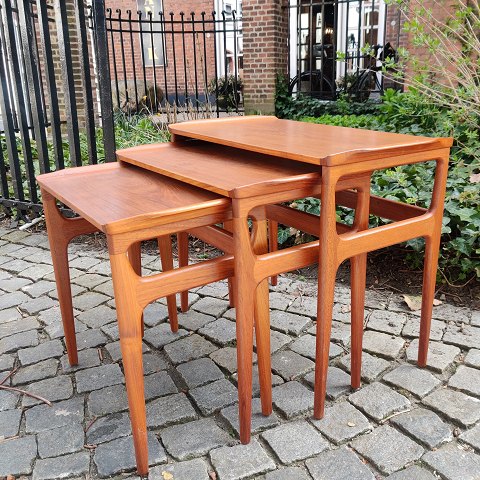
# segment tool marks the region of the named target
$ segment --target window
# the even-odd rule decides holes
[[[144,59],[144,66],[162,66],[165,62],[165,52],[164,35],[162,29],[162,25],[160,21],[160,13],[162,10],[162,0],[137,0],[137,4],[138,10],[142,12],[142,18],[147,21],[142,22],[142,27],[143,31],[142,35]],[[151,14],[152,24],[148,23]]]

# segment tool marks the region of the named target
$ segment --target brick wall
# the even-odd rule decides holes
[[[137,90],[140,97],[145,94],[145,77],[148,87],[156,81],[157,89],[167,93],[170,97],[177,92],[180,97],[187,92],[190,96],[198,90],[199,95],[206,93],[207,85],[215,76],[215,56],[213,26],[212,22],[213,0],[163,0],[163,10],[166,16],[164,29],[165,63],[156,63],[155,68],[146,61],[145,72],[143,68],[141,39],[138,22],[132,22],[133,31],[131,36],[128,32],[123,32],[123,42],[119,32],[109,36],[110,64],[112,78],[116,75],[119,81],[118,86],[121,99],[124,94],[126,77],[129,96],[134,95],[134,77],[137,81]],[[119,26],[117,9],[121,9],[122,20],[128,17],[127,9],[132,11],[132,20],[138,20],[136,0],[106,0],[106,7],[112,8],[112,25],[115,30]],[[144,31],[143,40],[148,49],[152,44],[148,23],[143,23],[141,27]],[[205,12],[205,26],[195,23],[195,35],[193,33],[191,12],[194,12],[194,20],[202,21],[201,13]],[[181,21],[181,12],[185,12],[183,29],[187,33],[183,36],[181,23],[171,24],[171,11],[175,12],[174,21]],[[122,24],[122,29],[129,30],[131,25],[126,20]],[[112,88],[115,101],[117,85],[113,82]],[[153,33],[154,40],[160,37],[163,33]],[[107,16],[107,29],[111,25]]]
[[[281,7],[286,4],[288,0],[244,0],[243,5],[244,57],[244,98],[245,112],[250,113],[256,112],[269,113],[274,113],[275,80],[277,72],[287,72],[288,52],[287,48],[288,28],[288,11]]]

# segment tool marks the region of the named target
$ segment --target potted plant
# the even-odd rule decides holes
[[[237,109],[240,105],[241,95],[243,87],[243,83],[240,77],[232,75],[228,75],[219,78],[215,78],[210,81],[208,89],[209,93],[216,96],[217,103],[220,109],[228,111]]]

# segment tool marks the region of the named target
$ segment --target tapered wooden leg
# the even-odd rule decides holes
[[[158,244],[160,253],[162,268],[163,271],[173,270],[173,259],[171,239],[170,235],[158,237]],[[172,332],[178,332],[178,318],[176,302],[176,295],[171,295],[167,297],[167,304],[170,324]],[[187,293],[188,296],[188,290]]]
[[[362,342],[363,336],[363,330],[366,277],[367,255],[363,254],[350,258],[351,266],[351,386],[355,389],[359,388],[361,383]]]
[[[268,279],[264,279],[258,286],[255,293],[255,330],[258,360],[259,379],[262,411],[263,415],[267,416],[272,413],[272,392],[271,369],[270,329],[269,292]],[[260,255],[268,252],[267,231],[267,224],[265,219],[260,221],[254,221],[254,232],[253,247],[255,254]]]
[[[425,238],[426,243],[425,248],[425,252],[423,278],[422,301],[418,358],[418,365],[422,367],[426,366],[430,333],[433,304],[436,282],[442,223],[443,217],[444,195],[448,170],[448,155],[437,161],[434,186],[432,194],[432,202],[430,208],[434,215],[435,221],[433,230],[431,236]]]
[[[350,259],[351,267],[351,386],[355,389],[359,388],[361,383],[361,372],[364,313],[366,278],[367,253],[356,256]],[[368,229],[369,222],[370,198],[370,176],[363,182],[366,183],[357,189],[357,203],[355,213],[355,219],[353,227],[354,231],[364,230]]]
[[[235,290],[236,292],[235,283],[235,277],[228,277],[229,304],[230,307],[233,308],[235,307]],[[233,225],[232,221],[225,221],[223,226],[226,231],[232,232]]]
[[[322,170],[321,212],[320,219],[319,252],[318,281],[318,296],[316,350],[315,384],[314,393],[314,417],[318,419],[322,418],[324,414],[330,341],[335,281],[337,266],[337,246],[338,238],[336,234],[335,189],[335,180],[331,178],[326,168],[324,174]]]
[[[128,258],[130,262],[135,273],[140,276],[142,275],[141,270],[141,243],[138,242],[131,245],[128,249]],[[143,311],[142,313],[142,320],[141,324],[142,332],[142,338],[144,335],[144,331],[145,327],[143,319]]]
[[[255,291],[257,286],[252,277],[253,267],[253,261],[246,215],[234,219],[233,236],[234,240],[236,285],[237,298],[236,313],[237,354],[240,437],[241,442],[245,444],[249,443],[251,434],[251,411],[252,377],[253,329]]]
[[[269,249],[272,252],[278,250],[278,222],[272,220],[268,220]],[[275,276],[270,277],[270,284],[275,287],[278,283],[278,278],[275,274]]]
[[[148,475],[148,450],[146,416],[142,354],[142,338],[141,317],[142,311],[137,302],[135,276],[129,269],[129,261],[125,254],[111,254],[110,257],[120,338],[120,342],[127,392],[137,467],[139,475]]]
[[[78,356],[75,332],[75,323],[74,318],[69,270],[68,251],[68,247],[69,239],[65,237],[61,222],[57,217],[61,215],[57,208],[53,197],[46,199],[44,193],[43,198],[43,203],[47,229],[50,248],[61,314],[69,363],[71,366],[78,365]]]
[[[189,237],[187,232],[181,232],[177,234],[177,243],[179,263],[179,267],[188,266],[188,241]],[[186,291],[180,292],[181,307],[181,311],[184,313],[188,311],[189,307],[188,290]]]

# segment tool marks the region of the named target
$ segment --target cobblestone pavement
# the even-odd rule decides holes
[[[258,398],[254,399],[253,441],[245,447],[238,442],[234,312],[229,308],[225,281],[192,291],[190,313],[180,315],[179,333],[170,333],[166,308],[161,302],[150,305],[145,313],[144,361],[152,480],[264,479],[365,480],[388,478],[392,480],[480,480],[480,312],[445,304],[435,307],[428,369],[415,367],[419,315],[408,311],[400,296],[371,291],[367,292],[362,388],[354,393],[349,387],[349,290],[337,285],[328,386],[328,406],[324,419],[316,422],[312,417],[314,352],[315,285],[283,277],[271,294],[271,323],[274,414],[267,418],[261,416]],[[2,229],[0,233],[0,382],[15,368],[16,372],[3,383],[50,399],[53,407],[17,392],[0,390],[0,476],[23,476],[36,480],[66,478],[134,478],[134,458],[107,253],[74,244],[71,249],[72,277],[81,365],[69,369],[65,354],[60,317],[46,235]],[[156,256],[144,255],[145,274],[157,270],[159,262]],[[254,393],[258,397],[258,380],[254,381]]]

